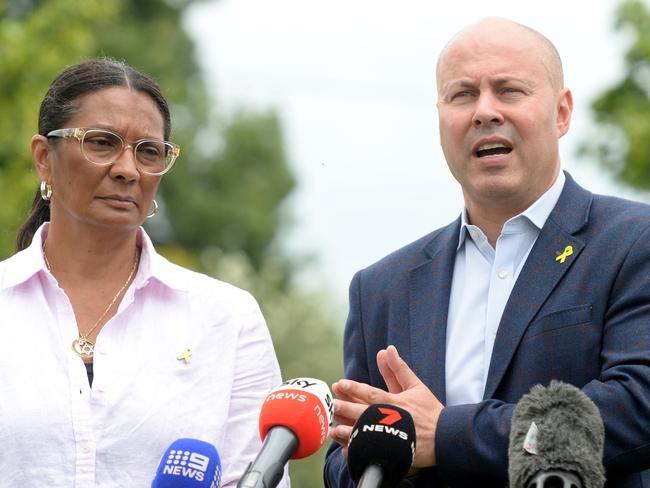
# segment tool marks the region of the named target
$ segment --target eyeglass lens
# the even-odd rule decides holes
[[[99,130],[88,130],[84,135],[82,141],[82,150],[84,155],[90,162],[98,164],[112,164],[120,155],[124,146],[124,142],[117,135],[110,132]],[[158,173],[164,171],[173,161],[172,146],[165,142],[149,140],[144,140],[137,143],[133,148],[138,166],[144,171],[150,173]]]

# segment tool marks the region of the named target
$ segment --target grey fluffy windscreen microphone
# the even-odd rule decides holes
[[[605,480],[603,462],[604,429],[603,422],[597,407],[581,390],[571,385],[553,380],[547,388],[537,384],[518,402],[513,415],[510,434],[508,471],[511,488],[538,488],[553,487],[576,488],[603,488]]]

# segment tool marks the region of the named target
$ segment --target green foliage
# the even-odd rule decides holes
[[[626,0],[617,8],[615,25],[617,30],[622,30],[630,34],[633,40],[625,56],[625,71],[623,79],[617,84],[603,92],[592,104],[592,108],[598,128],[581,147],[581,152],[594,157],[602,164],[614,170],[618,178],[629,185],[643,189],[650,189],[650,146],[647,142],[650,138],[650,12],[646,3],[640,0]]]
[[[102,55],[121,59],[157,79],[171,105],[173,124],[172,140],[181,145],[181,155],[173,170],[163,178],[158,198],[162,210],[147,226],[160,252],[179,264],[216,276],[248,290],[258,299],[270,327],[284,377],[313,376],[331,382],[341,376],[341,349],[339,328],[331,326],[342,319],[327,307],[328,297],[308,295],[293,284],[292,273],[301,264],[277,246],[277,237],[286,225],[287,216],[282,203],[295,184],[284,154],[281,123],[273,112],[260,113],[243,110],[230,115],[219,114],[207,92],[204,77],[196,61],[193,42],[181,28],[182,13],[191,0],[137,0],[0,0],[0,129],[0,260],[13,254],[16,231],[26,217],[39,181],[31,163],[29,140],[37,131],[38,105],[51,81],[62,69],[85,58]],[[321,477],[324,449],[317,456],[290,465],[294,487],[314,486]]]
[[[271,252],[270,244],[283,221],[283,215],[277,207],[293,187],[293,178],[289,172],[283,150],[280,125],[274,113],[256,114],[240,112],[219,136],[223,139],[221,150],[215,160],[209,165],[197,157],[173,171],[170,179],[163,188],[164,200],[170,204],[168,210],[178,242],[182,245],[196,251],[216,244],[223,250],[229,252],[245,252],[257,270]],[[205,148],[214,143],[209,133],[196,138],[194,144]]]

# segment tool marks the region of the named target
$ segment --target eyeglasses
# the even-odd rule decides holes
[[[45,137],[76,138],[80,143],[81,152],[87,161],[96,165],[105,166],[113,164],[121,155],[126,148],[131,148],[134,154],[137,168],[143,173],[154,175],[162,175],[169,171],[180,153],[180,147],[172,142],[150,139],[143,139],[136,141],[125,141],[121,136],[111,131],[103,129],[69,128],[50,131]]]

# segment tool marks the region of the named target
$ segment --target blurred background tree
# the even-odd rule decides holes
[[[625,55],[623,79],[614,86],[607,89],[593,101],[591,107],[597,125],[592,135],[581,145],[580,152],[585,155],[591,156],[613,172],[623,182],[635,188],[645,190],[650,189],[650,109],[650,11],[646,2],[639,0],[625,0],[618,7],[615,14],[615,29],[629,35],[631,41],[630,46]]]
[[[304,262],[286,252],[278,242],[291,217],[283,203],[295,184],[285,153],[281,123],[273,111],[260,112],[242,109],[233,113],[221,113],[206,89],[206,80],[195,57],[194,44],[182,28],[182,15],[190,0],[109,0],[0,0],[0,131],[0,194],[3,200],[0,210],[0,260],[13,254],[16,231],[27,216],[38,182],[29,151],[30,137],[37,132],[38,105],[51,81],[62,69],[85,58],[103,55],[121,59],[157,79],[171,105],[173,122],[173,140],[182,146],[181,156],[171,173],[163,178],[158,198],[162,210],[146,227],[160,252],[175,262],[235,284],[252,292],[260,303],[271,330],[284,377],[313,376],[331,383],[341,375],[340,316],[330,297],[307,293],[292,280]],[[291,463],[292,482],[295,487],[319,486],[325,448],[314,457]]]

